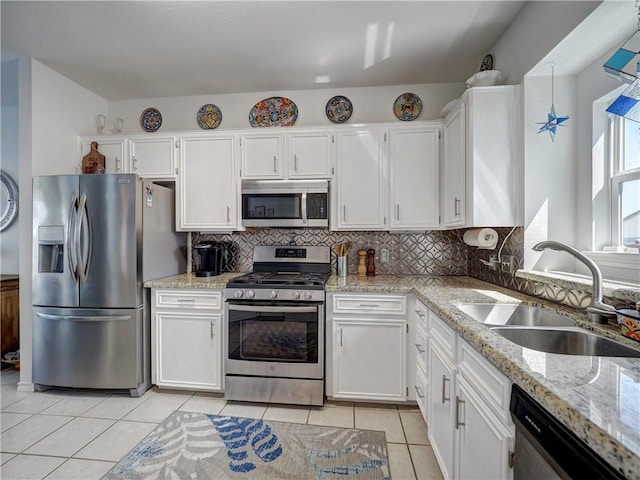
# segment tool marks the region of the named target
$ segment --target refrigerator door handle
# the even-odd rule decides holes
[[[121,315],[88,316],[64,315],[49,314],[38,312],[37,311],[36,316],[46,320],[54,320],[58,321],[62,320],[77,321],[123,321],[130,320],[131,316]]]
[[[75,246],[75,236],[72,242],[72,225],[74,217],[74,212],[77,216],[78,195],[74,193],[72,198],[71,203],[67,224],[66,241],[67,258],[69,267],[70,274],[72,278],[74,285],[78,284],[77,267],[73,262],[72,249],[70,248],[72,244]]]
[[[89,213],[87,206],[87,197],[85,193],[83,193],[80,199],[78,210],[78,220],[76,226],[76,252],[78,264],[78,275],[82,283],[86,283],[90,265],[92,250],[92,239],[91,237]],[[86,214],[89,231],[88,236],[88,249],[86,262],[82,254],[83,246],[81,240],[81,236],[85,214]]]

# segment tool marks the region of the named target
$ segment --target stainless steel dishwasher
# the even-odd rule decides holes
[[[608,464],[584,443],[520,388],[514,384],[512,388],[510,411],[516,427],[514,469],[514,480],[533,479],[623,479],[621,474]]]

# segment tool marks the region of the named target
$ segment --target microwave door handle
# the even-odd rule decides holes
[[[302,193],[301,207],[302,211],[302,221],[303,225],[308,223],[307,222],[307,190]]]

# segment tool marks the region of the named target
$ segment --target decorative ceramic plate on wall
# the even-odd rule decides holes
[[[262,100],[255,104],[249,114],[249,121],[252,127],[276,127],[291,126],[295,124],[298,114],[298,109],[296,104],[290,99],[283,97],[271,97]]]
[[[403,121],[410,121],[416,119],[421,114],[422,108],[422,103],[420,98],[416,95],[412,93],[404,93],[395,100],[393,107],[394,113],[397,118]]]
[[[222,114],[220,109],[216,105],[210,104],[204,104],[199,110],[197,114],[197,122],[201,129],[213,129],[217,128],[220,124],[222,119]]]
[[[347,97],[338,95],[331,98],[326,104],[325,111],[327,118],[334,123],[344,123],[349,120],[353,112],[353,107],[351,101]]]
[[[140,124],[143,129],[147,132],[153,132],[157,131],[160,127],[162,123],[162,117],[159,111],[155,108],[146,108],[142,113],[140,117]]]
[[[480,67],[480,71],[491,70],[493,70],[494,63],[494,59],[492,54],[487,54],[483,59]]]

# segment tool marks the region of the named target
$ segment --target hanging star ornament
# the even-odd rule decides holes
[[[555,110],[555,106],[552,104],[551,108],[549,113],[547,114],[548,118],[547,122],[537,122],[537,124],[543,125],[539,128],[538,133],[541,133],[547,131],[549,132],[552,142],[554,141],[556,133],[557,127],[561,126],[565,127],[568,125],[561,125],[565,122],[571,117],[567,116],[562,116],[558,117]]]

